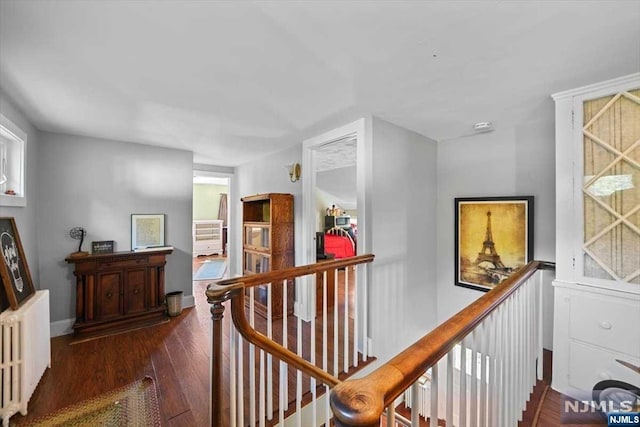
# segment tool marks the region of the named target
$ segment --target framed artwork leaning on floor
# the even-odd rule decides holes
[[[0,252],[2,255],[0,263],[0,278],[10,307],[15,310],[31,296],[36,293],[35,292],[30,273],[15,221],[13,217],[2,217],[0,220]],[[0,308],[4,308],[5,303],[0,296]]]

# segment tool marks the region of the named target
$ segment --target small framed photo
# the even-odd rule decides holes
[[[455,285],[483,291],[488,291],[503,281],[520,268],[533,259],[533,225],[534,199],[532,195],[515,197],[455,198]]]
[[[14,218],[0,218],[0,251],[2,255],[0,265],[0,278],[10,307],[15,310],[30,297],[35,293],[34,287]],[[7,302],[0,297],[0,303],[4,309]]]
[[[165,245],[165,214],[131,214],[131,250],[135,250],[156,247],[160,247]]]
[[[106,241],[93,241],[91,245],[92,247],[92,254],[102,254],[113,253],[114,251],[114,242],[113,240],[110,240]]]

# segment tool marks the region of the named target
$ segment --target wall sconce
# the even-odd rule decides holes
[[[299,181],[301,173],[301,168],[300,164],[296,162],[288,166],[288,170],[291,182],[295,182]]]

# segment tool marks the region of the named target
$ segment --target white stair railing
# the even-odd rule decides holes
[[[264,426],[287,425],[320,425],[332,417],[328,396],[330,389],[338,382],[337,378],[351,375],[360,363],[367,360],[358,337],[366,336],[367,321],[357,310],[357,302],[364,294],[358,276],[363,275],[366,264],[374,260],[372,255],[356,257],[221,281],[209,286],[207,294],[209,300],[222,314],[225,300],[231,300],[234,322],[228,322],[225,342],[216,343],[214,324],[213,351],[224,352],[220,359],[226,361],[221,377],[228,373],[229,386],[216,389],[225,394],[222,414],[215,414],[212,423],[220,422],[231,427],[250,425]],[[288,288],[299,278],[302,284],[306,275],[317,288],[312,293],[321,297],[316,314],[308,323],[289,313],[290,305]],[[245,316],[249,329],[286,352],[267,351],[234,320],[240,315]],[[323,372],[325,378],[303,373],[286,355],[292,355]],[[255,310],[258,288],[266,289],[266,309]],[[282,292],[272,292],[273,286],[282,286]],[[282,295],[282,301],[273,301],[274,295]],[[281,312],[274,312],[273,307],[282,306]],[[311,410],[303,411],[303,406],[309,404]],[[220,404],[212,398],[212,405]],[[246,308],[237,306],[246,303]]]
[[[331,400],[336,426],[378,426],[377,418],[386,417],[386,426],[420,426],[426,419],[431,427],[443,422],[448,426],[486,426],[495,427],[516,425],[520,421],[527,402],[537,380],[542,379],[543,365],[543,307],[542,298],[544,270],[553,269],[553,264],[534,261],[428,334],[394,358],[363,378],[345,381],[335,387],[332,393]],[[395,412],[399,399],[410,412],[410,420]]]

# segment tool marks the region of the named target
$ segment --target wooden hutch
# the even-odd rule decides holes
[[[96,254],[79,257],[69,257],[65,261],[75,266],[74,274],[76,278],[76,321],[73,327],[76,338],[80,340],[159,323],[167,320],[164,283],[166,256],[172,252],[173,248],[161,248],[154,250],[117,252],[105,254]]]

